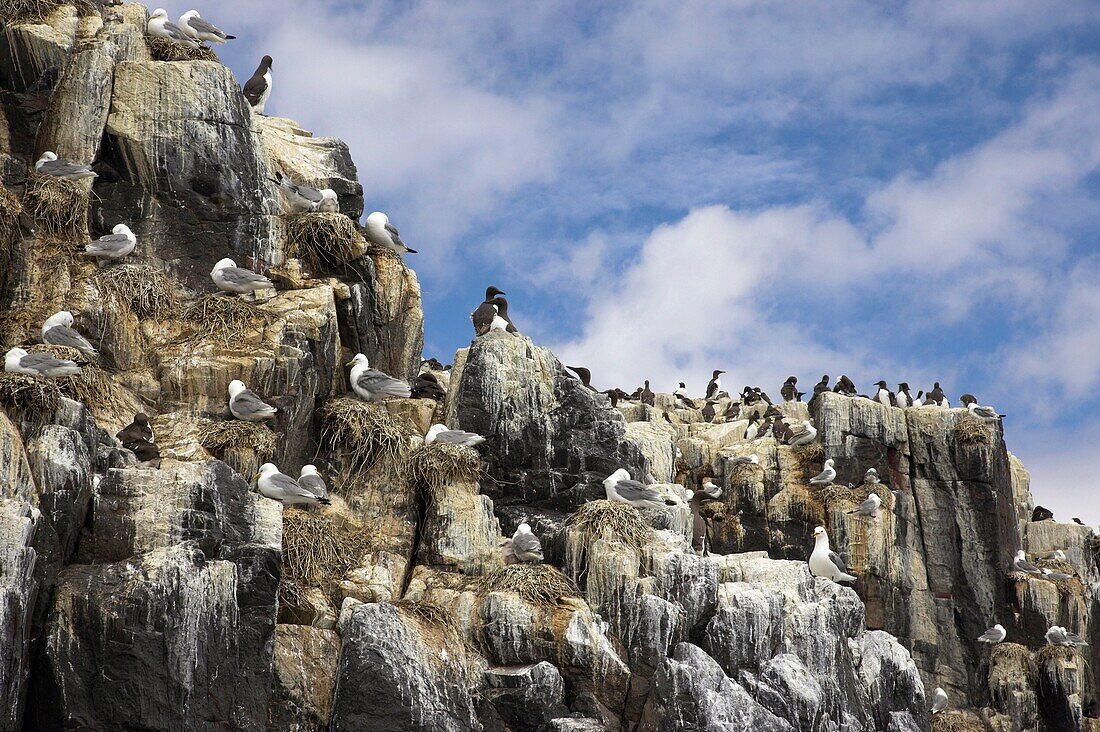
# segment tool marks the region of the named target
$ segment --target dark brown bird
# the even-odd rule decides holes
[[[584,367],[567,366],[567,368],[575,372],[584,386],[596,392],[596,389],[591,386],[591,371]]]
[[[498,312],[499,305],[495,298],[506,294],[493,285],[486,289],[485,299],[471,314],[472,322],[477,336],[481,336],[488,332],[492,323]],[[503,318],[507,319],[506,313],[500,313]]]
[[[709,423],[713,421],[716,415],[715,402],[708,398],[702,410],[702,416],[705,422]]]
[[[650,388],[650,380],[645,380],[643,388],[639,396],[642,403],[653,407],[655,403],[655,395]]]
[[[705,398],[709,399],[717,397],[721,390],[721,386],[720,375],[726,373],[721,370],[713,370],[712,378],[708,384],[705,396]]]
[[[130,450],[128,443],[136,442],[140,440],[144,440],[150,442],[154,442],[154,434],[150,424],[148,416],[144,412],[135,414],[133,422],[125,427],[116,434],[116,437],[123,446]]]
[[[437,376],[430,372],[426,372],[417,376],[412,385],[410,397],[416,399],[432,399],[438,402],[445,401],[446,396],[446,392],[438,382]]]
[[[797,378],[794,376],[790,376],[784,383],[781,389],[781,396],[785,402],[789,402],[800,401],[802,393],[798,392],[796,387],[797,383]]]

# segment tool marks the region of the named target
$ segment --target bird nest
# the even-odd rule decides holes
[[[365,555],[374,550],[374,545],[364,528],[331,512],[319,512],[288,508],[283,513],[282,554],[282,573],[279,589],[279,602],[294,608],[302,608],[304,595],[312,588],[320,587],[333,602],[333,591],[346,572],[359,565]]]
[[[955,710],[949,710],[933,715],[930,726],[930,732],[985,732],[985,727],[980,718],[972,713]]]
[[[729,483],[732,486],[745,486],[757,482],[763,478],[764,470],[761,465],[752,463],[739,463],[734,466],[730,474]]]
[[[17,197],[0,183],[0,232],[6,232],[15,222],[22,211],[22,205]]]
[[[479,586],[479,592],[483,597],[493,592],[514,592],[527,602],[537,605],[554,606],[562,597],[581,597],[580,591],[575,583],[555,567],[545,564],[514,564],[497,568],[483,578]]]
[[[203,448],[215,453],[221,453],[227,449],[251,449],[263,462],[270,458],[275,452],[275,434],[260,424],[233,419],[226,421],[203,420],[198,426],[198,441]]]
[[[469,447],[450,444],[433,443],[423,445],[411,451],[404,463],[405,474],[409,482],[423,489],[431,496],[436,496],[442,493],[447,485],[462,482],[475,482],[481,477],[481,460],[477,452]]]
[[[288,257],[295,257],[304,260],[315,275],[320,272],[322,267],[337,268],[362,256],[366,252],[367,244],[355,223],[346,215],[336,212],[290,213],[281,217],[288,245]]]
[[[80,17],[95,14],[98,10],[97,6],[90,0],[5,0],[0,11],[0,19],[7,25],[40,23],[48,18],[55,10],[66,5],[74,5]]]
[[[825,454],[824,449],[820,442],[812,442],[808,444],[796,446],[792,448],[792,453],[797,461],[802,471],[810,477],[820,471],[825,459]]]
[[[133,314],[142,319],[164,320],[174,314],[180,304],[176,285],[162,270],[147,265],[125,264],[109,268],[96,275],[95,283],[103,297],[120,304],[125,303]]]
[[[880,511],[889,511],[893,504],[893,495],[882,483],[876,484],[865,484],[853,487],[835,484],[811,486],[811,491],[814,497],[827,507],[829,507],[838,502],[847,502],[857,507],[873,493],[877,494],[882,502]]]
[[[48,303],[33,302],[25,305],[0,310],[0,344],[7,346],[14,346],[24,342],[30,334],[39,332],[41,323],[57,310]]]
[[[209,61],[220,62],[219,58],[213,50],[205,46],[193,47],[158,36],[146,35],[145,39],[153,60],[170,62],[181,61]]]
[[[59,387],[53,380],[27,374],[0,372],[0,403],[5,409],[25,415],[33,415],[38,416],[52,414],[56,408],[61,395]]]
[[[23,202],[24,209],[39,223],[42,230],[50,236],[67,238],[85,231],[87,227],[87,215],[90,193],[86,183],[82,181],[71,181],[56,177],[32,172],[28,177]]]
[[[118,387],[106,371],[95,364],[87,363],[81,365],[81,373],[59,380],[59,387],[64,395],[82,403],[95,413],[122,414],[130,411],[130,404],[124,400]]]
[[[1046,645],[1039,649],[1035,654],[1035,658],[1037,665],[1042,666],[1054,662],[1071,662],[1076,660],[1078,656],[1077,648],[1072,646],[1052,645]]]
[[[407,450],[408,444],[406,436],[393,416],[381,405],[367,403],[351,397],[341,397],[327,401],[320,410],[322,426],[319,444],[345,459],[345,474],[339,483],[343,485],[350,476],[370,469],[381,461],[394,469]]]
[[[1032,664],[1032,655],[1027,647],[1017,643],[1003,642],[992,646],[990,653],[990,665],[1012,666],[1027,670]]]
[[[956,443],[964,445],[987,445],[992,443],[992,430],[990,426],[981,420],[969,416],[961,419],[954,426],[953,431]]]
[[[652,538],[652,529],[635,507],[625,503],[600,499],[586,503],[566,519],[566,525],[577,529],[588,536],[603,535],[631,546],[640,553],[643,548]]]
[[[192,325],[192,330],[180,340],[180,344],[191,345],[211,342],[228,350],[233,350],[235,346],[239,346],[246,333],[253,328],[264,328],[273,321],[274,317],[271,313],[251,303],[234,296],[213,294],[204,296],[186,306],[183,312],[183,319]]]
[[[1072,576],[1077,576],[1077,569],[1069,562],[1056,559],[1037,559],[1034,564],[1041,569],[1050,569],[1053,571],[1068,574]]]

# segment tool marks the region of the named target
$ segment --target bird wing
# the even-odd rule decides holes
[[[861,503],[856,510],[859,513],[869,514],[875,511],[878,506],[877,502],[872,498],[868,498]]]
[[[398,230],[391,224],[388,223],[384,225],[386,230],[390,233],[395,244],[398,246],[404,247],[405,246],[399,235]]]
[[[244,95],[251,104],[255,104],[259,102],[267,88],[267,82],[261,74],[260,76],[254,76],[247,81],[243,88]]]
[[[43,341],[48,344],[75,348],[79,350],[92,351],[96,350],[92,344],[83,336],[77,331],[67,326],[54,326],[46,331],[43,335]]]
[[[43,371],[66,366],[76,365],[75,362],[65,359],[59,359],[47,353],[29,353],[20,359],[20,365],[26,368]]]
[[[271,281],[266,277],[244,268],[236,267],[227,267],[220,270],[221,276],[227,281],[234,284],[266,284],[270,285]]]
[[[980,641],[994,641],[998,639],[1000,635],[998,631],[994,628],[991,628],[983,633],[977,640]]]
[[[521,534],[517,533],[512,539],[512,545],[513,551],[520,553],[542,553],[541,541],[533,534]]]
[[[170,37],[174,40],[185,43],[189,45],[194,45],[194,40],[189,37],[177,24],[170,21],[164,21],[163,27]]]
[[[468,432],[460,430],[446,430],[436,435],[436,441],[447,444],[461,444],[471,439],[481,437],[475,433]]]
[[[841,556],[830,549],[828,556],[830,560],[840,572],[847,574],[848,572],[845,562]]]
[[[193,29],[199,33],[205,33],[213,35],[223,39],[228,35],[212,24],[199,17],[193,17],[188,19],[187,24]]]
[[[1018,570],[1026,572],[1036,573],[1040,572],[1039,568],[1026,560],[1016,560],[1015,565]]]
[[[658,490],[652,487],[633,480],[622,480],[616,484],[615,489],[621,497],[629,501],[662,501],[663,497]]]
[[[250,390],[246,389],[238,394],[233,400],[233,404],[242,411],[250,413],[275,412],[277,409],[263,401],[257,394]]]
[[[835,474],[830,477],[828,469],[823,471],[810,480],[812,482],[827,481],[831,481],[835,476]]]
[[[319,498],[327,497],[327,486],[324,481],[319,476],[310,474],[310,475],[301,476],[298,480],[300,486]]]
[[[357,384],[361,389],[372,394],[380,394],[389,396],[406,398],[411,395],[411,388],[404,382],[375,369],[367,369],[358,377]]]
[[[284,474],[279,473],[271,476],[268,479],[273,487],[281,491],[287,496],[310,497],[316,497],[312,492],[304,488],[296,481],[292,478]]]
[[[294,183],[284,176],[280,181],[280,186],[292,193],[298,195],[314,204],[319,203],[323,197],[319,189],[306,185]]]
[[[488,331],[492,322],[496,316],[497,312],[492,304],[483,302],[475,309],[471,315],[472,322],[477,335],[482,335]]]
[[[72,162],[64,159],[59,159],[54,161],[48,161],[43,164],[40,169],[41,171],[54,176],[61,177],[92,172],[89,166]]]

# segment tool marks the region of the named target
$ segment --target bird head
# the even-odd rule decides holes
[[[615,470],[607,479],[604,480],[605,487],[608,484],[614,485],[623,480],[628,480],[630,477],[629,472],[623,468]]]
[[[168,17],[167,11],[162,8],[158,8],[153,11],[150,19],[164,18]]]
[[[223,269],[237,266],[235,262],[232,258],[227,257],[220,260],[215,264],[213,269],[211,273],[212,275],[217,272]]]
[[[909,387],[908,383],[906,382],[901,382],[898,384],[899,390],[905,391],[908,391]]]
[[[1000,624],[998,623],[993,626],[994,628],[995,629],[1002,633],[1006,632],[1004,627]]]
[[[487,288],[485,295],[485,299],[488,300],[494,299],[493,298],[498,295],[505,295],[508,294],[493,286],[491,286]]]
[[[312,475],[318,475],[317,468],[311,464],[307,464],[302,467],[300,474],[301,476]]]
[[[426,442],[434,441],[437,435],[447,430],[446,426],[442,424],[434,424],[428,431],[425,437]]]
[[[520,524],[517,528],[517,532],[525,534],[527,533],[531,533],[531,529],[530,525],[525,522]]]
[[[132,235],[132,232],[126,223],[121,223],[114,226],[112,230],[112,234],[123,234]]]
[[[819,526],[814,529],[813,534],[815,538],[826,534],[826,530],[823,526]]]
[[[273,474],[278,472],[278,468],[274,464],[270,463],[265,463],[260,466],[260,470],[259,473],[261,477]]]
[[[363,353],[359,353],[347,364],[354,366],[361,366],[366,367],[370,365],[367,358]]]
[[[268,69],[272,68],[273,64],[272,56],[266,55],[262,57],[261,65]]]
[[[751,455],[749,459],[751,464],[759,464],[760,461],[758,455],[754,453],[754,454]]]
[[[47,319],[43,324],[43,330],[56,326],[71,326],[74,321],[72,314],[68,311],[59,311]]]
[[[144,413],[137,413],[134,418],[134,422],[139,425],[144,426],[149,424],[148,416]]]
[[[233,397],[247,389],[245,385],[241,380],[232,380],[228,386],[228,391],[231,397]]]
[[[1016,555],[1015,555],[1017,559],[1025,559],[1026,555],[1024,549],[1023,551],[1022,549],[1017,551]]]
[[[338,202],[338,195],[334,190],[329,188],[325,188],[320,190],[322,200],[328,200]]]
[[[726,373],[725,371],[719,370],[714,370],[713,375],[714,378],[716,378],[720,375]]]
[[[887,389],[887,383],[883,380],[881,380],[876,383],[876,385],[883,389]]]
[[[372,224],[380,226],[385,226],[389,221],[388,217],[385,213],[378,211],[373,212],[367,217],[366,221],[368,225]]]
[[[824,464],[825,469],[826,468],[830,468],[834,467],[834,460],[832,459],[827,459]]]
[[[45,162],[49,162],[56,161],[58,158],[57,154],[51,151],[44,151],[35,165],[40,164]]]

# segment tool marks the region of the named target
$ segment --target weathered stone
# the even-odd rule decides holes
[[[562,702],[563,694],[563,680],[556,667],[545,661],[531,665],[514,667],[489,667],[484,674],[486,688],[481,697],[491,703],[504,722],[518,729],[538,729],[553,718],[565,715],[569,712]]]
[[[100,41],[82,47],[74,53],[54,91],[51,103],[39,127],[36,156],[47,150],[55,152],[59,157],[91,164],[98,156],[111,103],[112,82],[118,48],[110,41]]]
[[[331,716],[336,670],[340,652],[340,639],[336,632],[297,625],[277,625],[274,649],[274,685],[268,709],[267,729],[303,732],[327,730]]]
[[[20,729],[27,679],[31,665],[30,657],[33,615],[39,589],[35,568],[38,556],[33,546],[37,522],[42,514],[25,502],[0,498],[0,557],[4,558],[0,566],[0,663],[0,725],[7,729]]]
[[[412,380],[419,371],[424,342],[423,327],[423,315],[419,283],[414,272],[403,264],[401,258],[389,253],[382,252],[356,260],[355,268],[360,280],[351,286],[351,299],[341,304],[345,311],[343,340],[351,348],[366,355],[372,366],[396,378]]]

